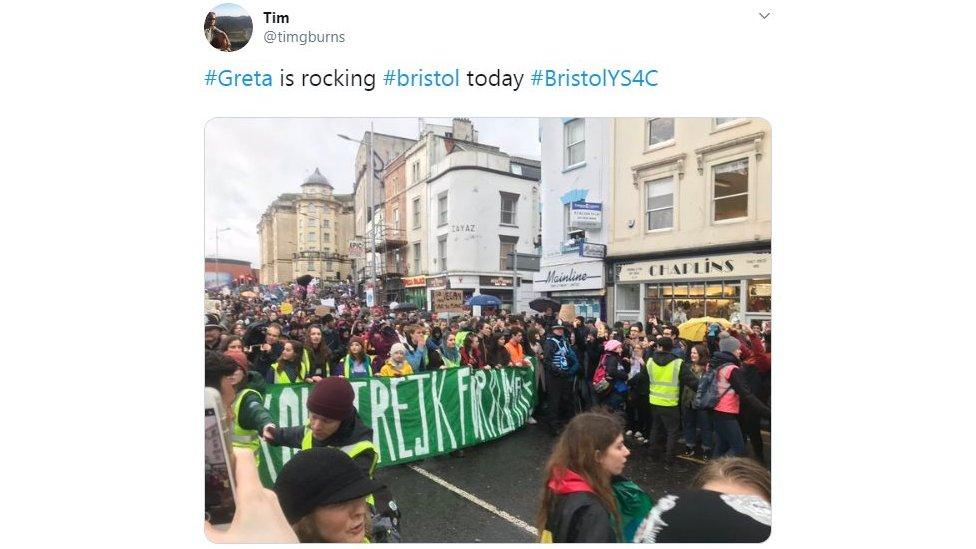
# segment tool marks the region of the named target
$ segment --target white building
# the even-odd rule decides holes
[[[462,289],[466,299],[476,293],[496,296],[502,300],[504,309],[511,309],[515,291],[513,287],[514,273],[506,267],[507,253],[534,253],[534,240],[539,231],[539,191],[540,161],[511,157],[493,147],[470,142],[454,141],[448,154],[430,168],[426,198],[427,254],[424,266],[427,273],[427,303],[431,303],[430,292],[436,288]],[[532,294],[530,273],[520,273],[519,303]]]
[[[605,252],[610,233],[608,215],[612,183],[611,167],[612,155],[612,118],[544,118],[539,120],[542,149],[542,176],[541,191],[542,213],[542,247],[541,270],[534,274],[534,290],[565,304],[574,304],[579,316],[607,319],[605,261],[598,257],[581,257],[580,248],[584,246],[588,256]]]

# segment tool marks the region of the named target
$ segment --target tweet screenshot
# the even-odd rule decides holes
[[[337,2],[297,0],[189,0],[176,5],[103,7],[98,28],[81,6],[41,6],[30,47],[8,48],[12,90],[32,82],[28,97],[5,101],[25,122],[4,130],[6,164],[25,163],[25,172],[9,178],[7,292],[9,397],[29,400],[7,407],[12,418],[58,445],[21,454],[15,435],[10,442],[16,461],[75,477],[63,490],[69,512],[52,537],[93,528],[100,535],[179,547],[229,543],[527,544],[532,543],[727,543],[822,547],[924,539],[929,520],[966,525],[961,509],[930,506],[932,486],[956,489],[968,437],[949,408],[968,385],[965,313],[966,227],[926,237],[928,228],[970,218],[967,140],[930,126],[938,121],[964,132],[976,124],[963,82],[967,32],[939,32],[971,20],[928,7],[915,11],[837,3],[671,2]],[[948,382],[937,406],[927,404],[937,370]],[[25,57],[43,49],[55,57],[27,73]],[[33,486],[31,504],[46,523],[55,519]],[[11,482],[41,482],[11,466]],[[931,534],[964,547],[947,526]],[[204,421],[199,420],[199,378],[204,380]]]
[[[273,492],[281,507],[257,518],[280,526],[278,541],[372,543],[764,542],[771,534],[773,268],[772,213],[775,116],[753,108],[700,104],[680,110],[653,108],[659,97],[682,89],[680,71],[666,57],[651,54],[609,56],[579,28],[558,30],[561,39],[544,55],[528,55],[548,30],[528,25],[542,7],[485,11],[486,26],[436,24],[432,27],[393,26],[387,36],[333,17],[323,7],[223,3],[201,10],[201,91],[214,101],[292,103],[285,115],[215,115],[204,123],[205,178],[204,267],[206,387],[220,391],[224,438],[208,430],[206,482],[207,534],[211,540],[248,541],[254,527],[237,518],[251,483]],[[727,10],[756,41],[771,30],[773,11]],[[734,61],[708,71],[709,86],[726,86],[737,77]],[[470,55],[482,39],[501,46],[495,63]],[[423,63],[393,46],[404,40],[431,53]],[[666,31],[632,37],[638,42],[666,40]],[[396,9],[362,17],[396,18]],[[352,62],[351,51],[377,53]],[[232,466],[223,459],[246,454]]]

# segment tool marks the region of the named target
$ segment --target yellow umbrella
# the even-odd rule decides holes
[[[683,339],[694,342],[699,342],[703,341],[709,325],[716,323],[720,324],[724,330],[730,328],[732,323],[723,318],[703,317],[691,319],[683,323],[678,326],[679,336]]]

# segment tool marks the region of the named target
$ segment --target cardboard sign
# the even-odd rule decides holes
[[[439,312],[455,312],[459,313],[465,311],[464,304],[463,291],[459,290],[434,290],[432,293],[433,310]]]
[[[575,319],[576,315],[576,308],[574,304],[562,304],[558,316],[559,320],[565,322],[571,322]]]

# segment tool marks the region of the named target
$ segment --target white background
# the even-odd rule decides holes
[[[203,127],[209,118],[223,116],[762,116],[773,126],[776,350],[773,546],[968,544],[972,487],[971,266],[973,225],[973,9],[960,3],[931,1],[917,4],[820,2],[749,3],[499,2],[240,2],[254,16],[267,8],[293,16],[289,31],[346,32],[343,48],[266,47],[257,21],[253,43],[232,56],[210,49],[200,34],[208,3],[7,3],[4,8],[2,154],[5,315],[6,440],[4,446],[5,542],[52,545],[204,545],[200,524],[200,301],[203,234]],[[216,89],[201,84],[207,68],[299,72],[336,66],[380,72],[386,67],[455,67],[525,71],[537,67],[652,66],[660,71],[657,89],[498,90]]]

